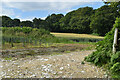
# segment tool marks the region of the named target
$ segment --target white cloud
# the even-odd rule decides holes
[[[34,19],[30,18],[25,18],[23,19],[19,18],[21,22],[22,21],[26,21],[27,20],[32,21]]]
[[[96,2],[94,1],[98,2],[103,0],[23,0],[25,1],[21,0],[1,0],[3,1],[2,4],[3,4],[2,8],[3,10],[0,9],[1,12],[2,10],[2,14],[5,15],[11,16],[12,15],[16,16],[16,18],[18,18],[22,20],[22,21],[26,20],[30,20],[34,19],[30,17],[23,19],[19,17],[21,16],[17,16],[14,11],[14,9],[19,9],[23,11],[32,11],[39,10],[44,11],[44,10],[49,12],[47,13],[52,13],[50,12],[56,13],[60,13],[58,12],[64,13],[72,11],[72,7],[76,6],[80,6],[85,4],[89,4],[86,2]],[[45,17],[41,18],[43,19],[47,18]]]
[[[72,2],[74,3],[70,2],[4,2],[4,4],[3,2],[4,6],[6,6],[10,8],[15,8],[19,9],[23,11],[27,11],[42,10],[52,11],[59,12],[65,12],[69,10],[71,10],[71,9],[73,6],[82,5],[86,3],[85,1],[85,3],[81,2]]]
[[[27,20],[31,21],[36,17],[31,17],[21,18],[21,16],[16,16],[15,18],[21,19],[19,20],[22,21],[26,21]]]
[[[45,17],[40,18],[44,20],[47,18]]]
[[[17,16],[14,18],[17,18],[21,20],[19,21],[24,21],[28,20],[31,21],[35,18],[39,18],[40,17],[31,17],[21,18],[21,16]],[[47,17],[42,17],[41,19],[45,20],[46,18]]]
[[[20,18],[20,16],[15,16],[15,18]]]
[[[66,13],[73,11],[73,9],[66,11]]]
[[[17,9],[19,9],[23,11],[36,11],[34,10],[48,11],[49,14],[51,11],[57,13],[61,12],[61,13],[65,12],[69,10],[73,7],[73,6],[78,5],[83,3],[75,3],[67,2],[69,3],[61,2],[4,2],[1,4],[3,4],[1,9],[0,10],[1,11],[2,11],[0,15],[5,15],[9,16],[13,15],[16,16],[14,11],[15,7]]]
[[[2,2],[0,0],[0,16],[5,15],[10,16],[15,14],[13,10],[14,9],[4,8]]]
[[[2,11],[0,13],[0,17],[1,15],[5,15],[10,16],[15,15],[14,11],[13,10],[13,9],[2,8],[0,11]]]
[[[2,2],[0,0],[0,17],[2,14]]]
[[[8,2],[102,2],[102,0],[3,0],[1,1]],[[112,1],[113,0],[111,0],[111,1]]]

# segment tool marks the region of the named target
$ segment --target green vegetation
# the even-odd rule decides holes
[[[16,49],[21,48],[27,47],[25,48],[34,47],[47,47],[52,46],[53,43],[69,43],[84,42],[96,42],[100,40],[103,40],[103,37],[95,36],[84,34],[71,34],[63,35],[67,33],[62,34],[64,33],[62,33],[57,36],[55,34],[57,33],[54,33],[50,34],[50,32],[44,29],[40,29],[28,27],[2,27],[1,26],[0,31],[2,31],[2,36],[1,34],[2,42],[3,49],[12,48]],[[85,37],[85,38],[83,37],[83,38],[79,36],[86,36]],[[64,37],[59,37],[62,36]]]
[[[12,60],[12,57],[6,57],[3,59],[8,60]]]
[[[67,13],[65,16],[66,17],[61,18],[59,22],[60,22],[60,28],[61,32],[65,32],[80,33],[91,33],[89,25],[90,23],[90,17],[93,13],[94,15],[94,11],[92,7],[83,7],[85,8],[80,8],[71,12]]]
[[[120,16],[119,13],[117,6],[120,4],[120,0],[119,2],[114,3],[110,3],[109,6],[107,2],[104,6],[101,6],[101,7],[97,9],[93,9],[92,7],[86,7],[80,8],[76,10],[69,12],[64,16],[63,14],[52,14],[48,16],[47,17],[45,20],[43,20],[40,18],[35,18],[31,21],[19,21],[21,20],[14,18],[16,19],[11,19],[11,18],[7,16],[1,16],[0,18],[2,17],[2,26],[5,27],[15,27],[17,26],[24,27],[22,26],[35,28],[42,29],[40,28],[47,30],[49,30],[51,32],[57,32],[72,33],[89,34],[96,34],[102,36],[103,36],[112,29],[112,25],[113,25],[116,18]]]
[[[69,33],[50,33],[57,37],[70,38],[98,38],[103,39],[105,37],[98,36],[87,34],[81,34]]]
[[[120,17],[119,12],[117,6],[120,5],[120,1],[118,2],[105,2],[106,4],[97,9],[93,9],[92,7],[85,7],[72,11],[68,13],[64,16],[63,14],[52,14],[48,16],[44,21],[40,18],[34,18],[33,21],[21,21],[18,19],[11,19],[10,17],[6,16],[0,16],[0,20],[2,17],[2,26],[0,29],[0,33],[2,33],[2,35],[0,35],[0,49],[1,47],[1,43],[3,49],[13,49],[28,48],[35,47],[33,48],[39,47],[43,47],[47,48],[51,47],[55,48],[57,46],[56,43],[61,44],[65,45],[61,47],[60,45],[59,45],[59,49],[54,53],[50,55],[59,55],[64,52],[64,53],[68,53],[72,51],[79,50],[90,50],[94,48],[94,43],[88,43],[91,42],[98,42],[96,45],[96,51],[89,55],[90,56],[85,57],[85,61],[90,62],[96,65],[97,66],[102,66],[109,70],[110,73],[113,78],[120,78],[120,41],[117,46],[116,44],[117,50],[117,51],[114,55],[112,52],[113,41],[115,28],[117,28],[120,30],[120,18],[116,18],[116,17]],[[22,56],[24,55],[29,56],[37,54],[37,53],[38,52],[32,51],[31,52],[23,54],[20,55]],[[13,58],[9,57],[5,57],[6,60],[10,60]],[[49,51],[43,50],[43,52],[46,51],[46,54],[50,54]],[[63,32],[61,33],[49,33],[51,32]],[[100,36],[87,35],[90,34],[98,35]],[[3,53],[5,56],[9,56],[9,55],[5,53]],[[80,63],[84,65],[84,61]],[[72,34],[74,33],[81,33],[79,34]],[[89,45],[83,45],[85,44],[91,44]],[[119,38],[120,36],[120,32],[119,33]],[[101,37],[101,36],[105,36],[106,37]],[[39,55],[42,52],[38,53]],[[79,44],[83,43],[82,44],[82,45]],[[113,26],[114,23],[114,28]],[[68,43],[70,44],[65,44]]]
[[[84,60],[83,62],[82,60],[81,64],[85,64]]]
[[[3,49],[8,47],[8,48],[12,47],[17,48],[15,47],[19,46],[19,48],[26,47],[34,47],[32,46],[37,47],[43,47],[41,46],[45,47],[43,46],[50,47],[48,46],[53,44],[51,43],[62,43],[60,42],[67,43],[71,42],[73,41],[66,39],[62,38],[58,38],[54,37],[51,33],[50,35],[50,32],[44,29],[40,29],[28,27],[21,27],[23,28],[17,27],[4,27],[0,28],[0,29],[2,32],[1,39],[2,37],[2,43]]]
[[[111,31],[107,33],[103,41],[98,42],[97,44],[96,51],[91,54],[85,58],[86,61],[91,62],[98,66],[103,66],[109,69],[110,72],[112,76],[116,78],[119,77],[120,79],[120,51],[119,53],[120,49],[118,47],[117,51],[119,52],[114,53],[116,54],[112,53],[112,48],[113,44],[114,34],[115,28],[118,28],[120,31],[120,18],[117,18],[115,22],[114,26]]]
[[[119,14],[117,11],[117,9],[113,7],[106,5],[105,5],[101,7],[96,10],[95,9],[95,14],[91,16],[91,20],[90,27],[93,33],[97,33],[98,35],[102,35],[103,36],[112,29],[114,22],[116,18]]]
[[[82,34],[68,33],[50,33],[59,38],[64,38],[77,42],[96,42],[100,41],[104,39],[104,37],[91,35],[87,34]]]
[[[55,52],[51,54],[51,56],[58,55],[62,55],[62,53],[55,53]]]

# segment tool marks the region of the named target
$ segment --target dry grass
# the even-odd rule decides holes
[[[101,39],[105,37],[98,36],[87,34],[81,34],[69,33],[55,33],[51,32],[51,34],[56,35],[54,36],[59,37],[72,38],[101,38]]]

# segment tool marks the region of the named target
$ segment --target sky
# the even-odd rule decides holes
[[[75,0],[77,1],[73,0],[3,0],[1,4],[0,2],[0,11],[3,11],[1,12],[0,12],[0,16],[3,15],[5,15],[11,17],[12,19],[17,18],[21,20],[22,21],[27,20],[31,20],[32,22],[32,19],[36,18],[34,17],[44,19],[49,15],[54,14],[52,13],[59,14],[64,14],[64,15],[69,12],[73,10],[75,10],[79,8],[88,6],[90,7],[94,7],[92,8],[96,9],[104,5],[105,4],[101,1],[103,0]]]

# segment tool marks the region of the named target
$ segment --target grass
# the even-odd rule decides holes
[[[55,44],[42,43],[41,45],[37,44],[38,45],[26,43],[25,46],[26,47],[23,47],[23,43],[13,43],[14,47],[11,47],[11,43],[4,43],[4,45],[2,45],[2,49],[4,50],[9,49],[21,49],[30,48],[34,48],[47,47],[55,46]]]
[[[6,57],[3,59],[8,60],[12,60],[12,57]]]
[[[27,57],[27,58],[38,55],[52,55],[50,56],[58,55],[62,55],[64,53],[65,54],[70,53],[76,51],[80,51],[89,50],[87,49],[92,50],[96,47],[95,46],[94,44],[96,43],[91,44],[93,43],[87,43],[83,42],[85,43],[71,43],[73,44],[67,43],[54,43],[53,45],[49,46],[49,48],[44,46],[43,48],[34,47],[34,49],[33,47],[29,47],[29,48],[27,46],[23,48],[25,49],[23,51],[19,50],[21,51],[18,50],[22,48],[23,47],[19,48],[21,47],[13,48],[11,48],[7,47],[8,46],[10,46],[8,43],[7,46],[6,45],[6,50],[13,50],[12,53],[8,51],[8,52],[4,52],[3,50],[3,58],[6,60],[11,60],[17,58],[23,58]],[[17,50],[13,51],[15,50],[13,49],[19,49]],[[29,49],[31,48],[33,48],[33,49]],[[18,54],[20,55],[15,55]],[[19,43],[18,45],[20,45]],[[5,54],[7,53],[7,55]]]
[[[70,53],[72,51],[65,51],[65,53]]]
[[[2,49],[17,49],[30,48],[34,48],[45,47],[49,48],[50,47],[54,47],[62,45],[61,44],[65,45],[63,44],[94,44],[94,42],[98,41],[100,39],[103,39],[103,37],[91,35],[85,34],[81,34],[67,33],[50,33],[56,36],[58,38],[53,38],[52,40],[48,39],[49,40],[44,40],[44,44],[43,42],[39,43],[38,40],[36,44],[33,40],[33,43],[25,43],[23,46],[23,43],[13,43],[13,47],[11,43],[6,42],[3,44],[2,45]],[[91,49],[91,47],[88,47],[87,49],[89,50],[89,48]],[[98,39],[96,39],[97,37]]]
[[[2,49],[4,50],[11,49],[15,50],[13,49],[23,49],[34,48],[47,47],[45,48],[53,47],[64,46],[66,44],[74,44],[72,45],[77,44],[81,44],[79,45],[83,44],[84,46],[84,44],[95,45],[95,43],[91,42],[67,42],[53,43],[46,43],[48,42],[44,43],[41,43],[41,46],[38,42],[36,45],[34,43],[30,44],[31,43],[26,43],[24,47],[23,48],[23,43],[13,43],[14,47],[11,46],[11,43],[4,42],[6,43],[2,44]],[[92,47],[87,47],[90,48]],[[88,50],[89,50],[89,49],[88,48]]]
[[[53,52],[51,55],[51,56],[58,55],[63,55],[60,53]]]
[[[52,32],[50,33],[57,37],[70,38],[96,38],[103,39],[105,37],[98,36],[87,34],[81,34],[69,33],[54,33]]]
[[[50,33],[53,35],[58,38],[62,38],[70,40],[73,42],[96,42],[100,41],[104,39],[104,37],[98,36],[87,34],[82,34],[68,33]],[[65,42],[65,41],[64,40],[64,42]],[[70,41],[69,42],[70,44]]]

